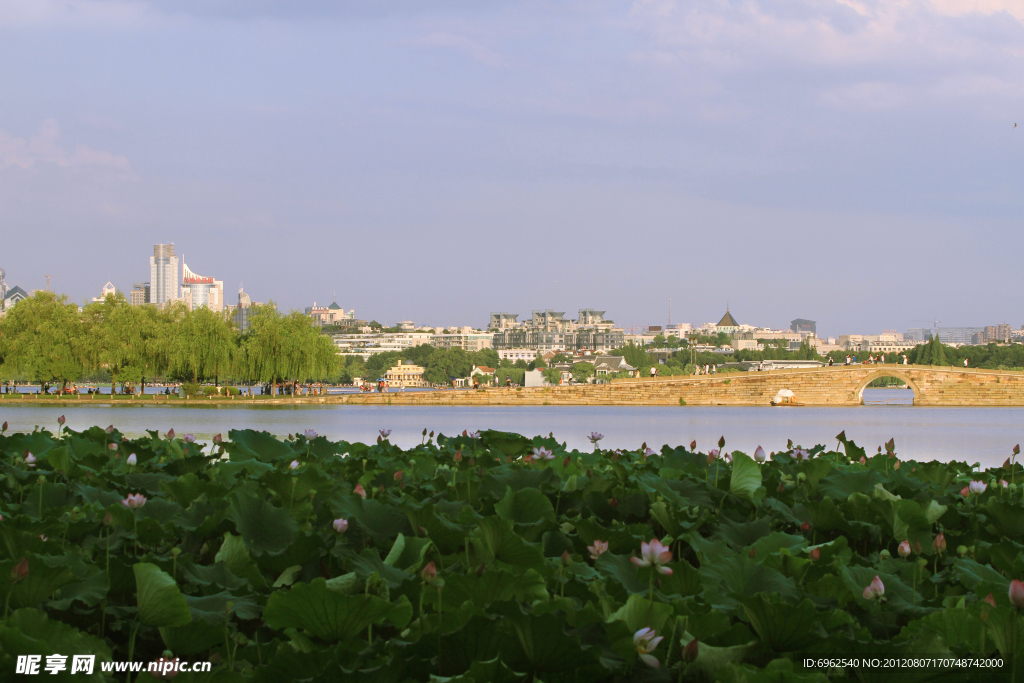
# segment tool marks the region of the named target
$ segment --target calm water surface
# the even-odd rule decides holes
[[[55,430],[57,416],[66,414],[69,426],[75,429],[112,424],[129,436],[143,436],[146,429],[175,429],[178,434],[193,433],[202,440],[233,429],[252,428],[282,435],[311,428],[333,440],[374,442],[379,429],[392,429],[391,442],[408,447],[420,442],[423,428],[452,435],[463,430],[495,429],[531,435],[552,433],[571,448],[590,449],[586,436],[594,430],[605,435],[602,448],[635,448],[645,441],[655,449],[663,444],[680,445],[696,440],[701,451],[711,448],[724,435],[727,449],[751,452],[760,444],[768,451],[784,449],[788,438],[804,446],[822,443],[834,448],[836,435],[841,431],[872,452],[892,436],[900,458],[979,461],[983,466],[997,466],[1005,460],[1014,445],[1024,441],[1024,408],[925,408],[894,404],[906,397],[897,390],[866,391],[865,400],[881,404],[849,408],[693,407],[568,407],[546,406],[502,407],[421,407],[375,406],[265,407],[92,406],[70,407],[0,406],[0,422],[7,421],[11,430],[30,431],[38,424]]]

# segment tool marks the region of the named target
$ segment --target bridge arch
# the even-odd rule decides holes
[[[859,403],[863,404],[863,393],[866,387],[875,380],[882,377],[894,377],[904,382],[913,391],[915,400],[919,400],[922,396],[920,389],[909,373],[896,369],[885,369],[879,368],[867,374],[858,384],[855,390],[855,395]]]

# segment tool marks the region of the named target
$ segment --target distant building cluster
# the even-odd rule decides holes
[[[502,312],[491,313],[488,329],[492,336],[491,347],[497,350],[527,349],[534,352],[559,351],[596,353],[622,347],[626,342],[624,329],[615,326],[614,322],[604,318],[605,312],[587,308],[579,310],[577,320],[565,319],[565,313],[551,310],[534,310],[530,319],[522,322],[518,321],[518,314]]]

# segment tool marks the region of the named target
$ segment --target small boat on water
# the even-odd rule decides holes
[[[797,401],[794,393],[787,389],[781,389],[771,401],[770,405],[774,407],[786,407],[803,406],[804,404]]]

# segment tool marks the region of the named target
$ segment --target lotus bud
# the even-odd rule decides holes
[[[383,493],[385,492],[385,488],[383,485],[379,485],[378,488],[378,493],[384,494]]]
[[[361,484],[357,484],[354,489],[354,493],[355,493],[365,500],[366,498],[366,492]]]
[[[863,465],[866,465],[867,463],[866,457],[862,455],[860,459],[859,458],[859,463]]]
[[[393,475],[394,481],[398,482],[402,480],[403,476],[403,474],[401,470],[399,470]]]
[[[390,429],[383,429],[378,431],[381,437],[386,439],[389,435],[390,435],[391,431]]]
[[[777,492],[781,493],[783,492],[785,488],[783,484],[781,483],[780,483],[777,488]]]
[[[59,425],[62,426],[64,425],[66,420],[64,415],[61,415],[57,420]]]
[[[133,453],[128,456],[126,463],[130,466],[134,467],[137,463],[137,458],[135,453]]]
[[[1008,594],[1011,605],[1015,608],[1019,609],[1024,606],[1024,584],[1019,580],[1012,580],[1009,587]]]
[[[960,492],[960,495],[965,498],[969,497],[970,493],[970,491],[969,486],[965,486]]]
[[[867,600],[875,600],[884,596],[885,588],[883,583],[877,574],[872,581],[863,591],[863,597]]]
[[[723,434],[718,441],[718,445],[720,449],[724,447],[725,443],[724,435]]]
[[[805,532],[809,531],[811,529],[811,525],[807,522],[803,522],[801,526],[801,531]]]
[[[1014,455],[1019,455],[1020,451],[1020,445],[1018,444],[1013,447],[1012,451]],[[6,422],[4,426],[6,430]]]
[[[29,563],[27,558],[24,558],[11,569],[11,580],[15,583],[22,581],[28,578],[29,572]]]
[[[349,524],[348,519],[340,518],[333,521],[332,525],[337,534],[342,534],[347,531]]]
[[[166,438],[172,441],[175,437],[175,432],[173,428],[171,428],[167,433]],[[113,430],[111,429],[113,428],[108,428],[108,433]]]
[[[683,662],[688,664],[693,662],[698,658],[699,652],[699,646],[697,638],[693,638],[683,649],[681,658]]]
[[[563,567],[568,567],[571,563],[571,557],[567,550],[562,553],[560,560]]]
[[[812,548],[809,554],[811,560],[815,562],[819,561],[821,557],[821,553],[820,548],[816,547]]]
[[[615,497],[609,499],[608,504],[613,508],[617,508],[619,503]]]
[[[693,451],[696,449],[697,443],[695,440],[692,440],[690,444],[690,450]],[[5,425],[6,427],[6,422]]]
[[[107,434],[109,434],[113,433],[114,429],[113,425],[109,425],[105,430]]]
[[[219,433],[212,438],[213,443],[218,445],[221,444],[223,439],[221,434]]]
[[[432,429],[429,433],[429,437],[432,438],[433,438],[434,434],[434,432]]]
[[[8,427],[8,423],[9,422],[5,421],[0,429],[0,433],[3,433],[7,431]]]
[[[35,457],[32,453],[28,453],[25,459],[25,463],[30,467],[34,467],[37,459]]]
[[[899,470],[901,464],[899,460],[897,460],[894,465],[894,469],[896,470]]]
[[[974,481],[972,480],[968,486],[970,492],[979,495],[985,492],[987,488],[987,483],[980,481]]]
[[[985,597],[984,602],[988,603],[991,607],[996,607],[996,604],[992,593],[990,593]]]
[[[767,458],[764,449],[759,445],[756,449],[754,455],[756,462],[761,463],[765,462]]]
[[[1006,489],[1008,488],[1009,484],[1005,479],[999,479],[999,484],[1001,488]]]
[[[453,460],[457,463],[461,462],[463,458],[461,451],[461,449],[457,450],[453,457]]]
[[[183,438],[184,443],[193,443],[196,441],[196,437],[193,434],[189,433],[190,434],[186,434]]]
[[[290,463],[289,467],[292,471],[293,470],[297,469],[300,465],[299,461],[295,460],[294,460]]]
[[[908,540],[903,540],[899,545],[898,549],[898,553],[901,558],[905,558],[909,556],[912,552],[910,544]]]
[[[422,436],[424,436],[424,438],[427,434],[427,430],[425,427],[422,432]]]
[[[425,584],[429,585],[433,584],[437,577],[437,572],[435,563],[432,561],[425,566],[421,572],[421,576]]]
[[[106,513],[103,519],[102,524],[105,526],[111,526],[113,522],[110,512]]]
[[[933,541],[933,546],[936,551],[941,554],[946,551],[947,544],[944,533],[940,532]]]

